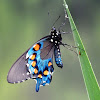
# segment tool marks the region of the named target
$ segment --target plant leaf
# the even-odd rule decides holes
[[[63,0],[64,2],[64,6],[66,11],[68,15],[68,17],[70,24],[72,30],[75,43],[78,48],[77,47],[77,51],[79,55],[78,56],[81,67],[82,73],[84,80],[87,92],[90,100],[100,100],[100,87],[99,86],[93,70],[92,67],[92,66],[90,62],[87,54],[84,47],[81,39],[77,29],[74,22],[72,17],[68,8],[68,5],[67,5],[65,0]]]

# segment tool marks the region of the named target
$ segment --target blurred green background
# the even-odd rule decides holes
[[[64,13],[63,0],[0,0],[0,100],[88,100],[88,98],[83,79],[80,66],[77,55],[75,53],[68,50],[61,46],[62,58],[64,67],[63,68],[63,69],[58,68],[54,62],[55,73],[53,74],[53,78],[51,83],[49,86],[41,87],[39,92],[37,94],[35,91],[35,86],[36,84],[34,80],[30,80],[23,83],[17,84],[11,84],[7,83],[7,76],[8,72],[12,65],[19,56],[38,40],[46,35],[48,35],[54,22],[60,14],[62,16],[61,17],[55,25],[57,29],[58,28],[64,20]],[[66,0],[72,15],[80,34],[87,52],[93,67],[96,76],[99,84],[100,84],[100,0]],[[63,42],[72,45],[74,45],[73,37],[72,34],[67,34],[62,36],[63,38]],[[63,28],[63,30],[69,32],[71,31],[68,20],[67,20],[66,24]],[[49,11],[49,16],[48,14]]]

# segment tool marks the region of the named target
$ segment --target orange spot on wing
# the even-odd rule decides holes
[[[33,60],[35,59],[36,55],[37,54],[33,54],[30,59]]]
[[[46,69],[43,73],[44,75],[48,75],[48,71]]]
[[[38,71],[35,67],[34,72],[36,75],[38,72]]]
[[[37,51],[40,49],[40,45],[38,44],[37,43],[34,47],[34,50]]]
[[[42,75],[40,74],[39,73],[38,78],[42,78]]]
[[[51,66],[53,64],[50,62],[49,61],[48,66]]]
[[[36,61],[33,61],[32,66],[35,67],[36,65]]]

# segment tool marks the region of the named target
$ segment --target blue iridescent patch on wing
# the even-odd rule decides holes
[[[50,45],[52,44],[48,42],[47,44],[47,40],[45,43],[45,39],[44,41],[40,41],[39,43],[34,44],[32,48],[31,47],[26,56],[27,62],[27,66],[29,73],[30,71],[31,78],[36,79],[36,92],[40,91],[39,90],[40,85],[41,86],[46,86],[44,85],[50,84],[52,78],[52,74],[54,70],[53,66],[52,62],[53,63],[52,59],[54,48],[53,50],[53,45]]]

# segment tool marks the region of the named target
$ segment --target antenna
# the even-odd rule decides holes
[[[58,20],[59,20],[61,16],[58,16],[58,17],[55,21],[52,26],[53,27]]]
[[[59,26],[58,31],[60,31],[60,30],[65,24],[66,19],[65,17],[64,22],[61,22],[63,23]]]

